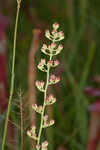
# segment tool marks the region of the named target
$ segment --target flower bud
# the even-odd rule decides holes
[[[50,126],[54,124],[56,122],[53,120],[51,120],[49,124],[50,124]]]
[[[42,48],[45,49],[47,49],[47,45],[45,44],[43,44]]]
[[[59,61],[57,60],[55,60],[54,63],[54,67],[58,66],[59,65]]]
[[[43,44],[42,49],[41,47],[41,51],[45,54],[47,54],[46,49],[47,51],[47,47],[48,48],[46,44]]]
[[[57,84],[60,80],[60,78],[58,77],[56,77],[55,81]]]
[[[45,115],[43,119],[45,120],[43,121],[47,121],[48,119],[48,115]]]
[[[50,38],[51,34],[50,36],[50,31],[48,30],[45,31],[45,35],[49,40]]]
[[[39,64],[41,66],[45,65],[46,63],[45,59],[41,59],[41,60]]]
[[[41,149],[40,148],[40,144],[37,144],[36,147],[37,150]]]
[[[31,129],[32,133],[35,133],[36,129],[36,126],[32,126]]]
[[[43,128],[47,128],[49,125],[48,121],[45,121],[43,127]]]
[[[48,145],[48,141],[44,141],[42,144],[43,147],[47,147]]]
[[[59,33],[58,31],[58,37],[59,35],[60,40],[64,39],[64,34],[61,30]]]
[[[41,104],[38,108],[38,112],[41,113],[42,113],[43,108]]]
[[[31,133],[28,129],[27,134],[30,138],[31,137]]]
[[[55,75],[51,75],[50,78],[50,83],[54,83],[55,81],[55,77],[56,79]]]
[[[53,29],[56,30],[59,28],[59,24],[57,22],[53,24]]]
[[[53,65],[53,61],[51,60],[49,60],[47,64],[48,66],[52,66]]]
[[[44,141],[42,144],[42,146],[41,150],[47,150],[48,145],[48,141]]]
[[[51,47],[53,50],[56,46],[56,43],[51,43]]]
[[[37,108],[37,104],[33,104],[32,107],[35,111],[36,111],[38,107]]]
[[[58,34],[56,30],[53,30],[52,32],[52,36],[53,34],[54,39],[58,38]]]
[[[45,55],[46,53],[46,49],[41,48],[41,50]]]
[[[58,55],[61,51],[63,49],[63,45],[61,43],[56,50],[55,54],[53,55]]]
[[[36,81],[36,83],[35,83],[37,88],[41,91],[44,92],[44,82],[42,81]]]
[[[58,47],[58,51],[61,51],[63,49],[63,45],[61,43]]]
[[[43,44],[42,48],[41,49],[41,50],[45,55],[46,53],[47,48],[48,48],[46,44]]]
[[[44,67],[46,64],[46,63],[45,59],[41,59],[40,63],[38,65],[38,69],[41,69],[39,70],[44,71]]]

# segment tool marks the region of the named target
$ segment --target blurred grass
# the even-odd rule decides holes
[[[27,82],[28,60],[28,54],[32,36],[32,29],[38,26],[44,31],[44,29],[49,28],[52,23],[56,21],[60,23],[61,29],[65,32],[64,49],[59,57],[61,63],[64,67],[64,73],[60,76],[62,76],[61,86],[60,84],[61,97],[54,91],[57,97],[57,103],[54,107],[53,113],[56,121],[56,127],[50,129],[48,135],[52,144],[50,146],[50,150],[56,149],[58,146],[62,145],[69,148],[71,150],[81,150],[85,149],[85,146],[87,141],[88,115],[87,109],[89,101],[87,97],[84,95],[83,91],[84,87],[90,83],[91,78],[95,75],[100,73],[100,68],[99,70],[100,62],[99,60],[100,56],[100,50],[99,52],[100,44],[100,23],[99,19],[100,9],[100,2],[97,0],[64,0],[63,2],[59,0],[52,0],[54,1],[48,0],[42,1],[38,0],[33,2],[32,0],[25,0],[23,2],[19,24],[20,28],[17,39],[18,40],[15,69],[15,88],[16,90],[14,95],[15,99],[17,96],[17,92],[20,87],[23,89],[24,93],[27,93]],[[8,85],[10,80],[11,70],[12,46],[12,40],[13,26],[14,28],[15,4],[12,9],[12,23],[8,31]],[[24,137],[25,141],[24,142],[24,150],[28,150],[27,149],[29,145],[29,140],[26,134],[26,130],[25,129]],[[20,136],[17,130],[16,131],[17,150],[20,146]],[[35,59],[37,64],[40,58],[40,50],[39,48]],[[12,113],[12,122],[18,122],[18,119],[16,119],[16,114]],[[26,7],[32,10],[31,13],[33,18],[29,16],[25,8]],[[37,99],[40,104],[42,100],[41,96],[37,91]],[[42,78],[43,74],[37,71],[37,74],[36,78]],[[40,40],[42,46],[43,41],[46,42],[44,38]],[[4,12],[8,13],[7,12],[7,8],[4,8]],[[16,110],[16,107],[12,108]]]

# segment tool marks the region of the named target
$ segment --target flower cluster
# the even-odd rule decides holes
[[[40,69],[42,71],[46,72],[48,70],[45,69],[46,63],[45,59],[41,59],[40,63],[38,65],[38,69]]]
[[[50,95],[46,97],[45,101],[45,105],[50,105],[56,102],[56,98],[51,94]]]
[[[27,135],[31,138],[35,140],[37,140],[36,132],[36,128],[37,127],[33,126],[30,128],[32,129],[27,131]]]
[[[44,128],[46,128],[53,125],[54,124],[54,120],[52,120],[48,121],[48,115],[45,115],[43,119],[44,119],[43,129]]]
[[[49,85],[58,83],[60,80],[60,78],[55,76],[56,75],[51,75],[49,81]]]
[[[41,51],[45,54],[50,56],[51,54],[54,55],[58,55],[61,51],[63,49],[63,45],[61,44],[57,47],[55,43],[51,43],[51,45],[46,46],[48,45],[44,44],[43,45],[41,49]]]
[[[63,47],[63,45],[56,43],[64,39],[64,33],[62,31],[58,31],[59,27],[59,25],[58,23],[54,23],[52,27],[53,27],[53,30],[51,32],[48,30],[46,30],[45,34],[46,38],[48,38],[51,42],[51,44],[49,45],[43,44],[42,48],[41,49],[42,52],[49,57],[48,61],[46,61],[43,57],[37,66],[39,70],[45,72],[46,74],[46,82],[42,81],[36,81],[35,86],[36,84],[37,89],[44,93],[44,100],[43,105],[37,106],[37,104],[33,104],[32,107],[34,110],[35,111],[41,115],[41,118],[39,131],[36,137],[36,128],[33,126],[27,133],[29,136],[30,137],[36,140],[37,140],[36,146],[36,150],[47,150],[48,148],[48,143],[49,142],[45,141],[41,143],[40,141],[42,133],[43,128],[46,128],[53,125],[55,121],[53,120],[48,121],[48,115],[45,114],[45,109],[47,105],[50,105],[55,103],[56,102],[56,98],[52,95],[53,94],[47,95],[48,86],[54,84],[58,83],[60,80],[60,78],[55,76],[56,75],[52,74],[50,76],[50,69],[59,65],[59,61],[53,59],[53,56],[57,55],[62,51]]]
[[[47,65],[51,67],[55,67],[59,65],[59,61],[58,60],[54,60],[53,62],[53,60],[49,60],[47,64]]]
[[[36,81],[36,87],[42,92],[44,92],[44,82],[42,81]]]
[[[57,32],[58,28],[59,28],[59,24],[58,23],[54,23],[56,24],[53,24],[53,30],[50,35],[50,31],[48,30],[46,30],[45,35],[48,39],[52,41],[54,38],[56,42],[60,41],[64,39],[64,35],[63,31],[61,31]]]
[[[42,146],[41,150],[47,150],[48,146],[48,141],[44,141],[42,144]]]
[[[41,144],[37,144],[36,147],[37,150],[40,150],[41,147],[41,150],[47,150],[48,145],[48,141],[44,141],[42,144],[42,146],[39,145]]]
[[[32,107],[35,111],[41,114],[43,110],[43,109],[42,105],[38,106],[36,105],[38,104],[33,104]]]

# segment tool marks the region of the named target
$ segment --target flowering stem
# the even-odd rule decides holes
[[[54,124],[54,120],[52,120],[48,121],[48,115],[45,114],[45,109],[46,105],[51,105],[56,102],[56,98],[51,94],[47,95],[48,87],[50,85],[58,83],[60,80],[60,78],[55,76],[54,74],[50,75],[50,69],[51,67],[55,67],[59,65],[59,61],[57,60],[52,60],[52,57],[59,54],[63,48],[63,46],[61,44],[57,46],[56,43],[58,41],[60,41],[64,39],[64,34],[61,30],[60,32],[56,30],[59,28],[59,24],[58,23],[54,23],[53,25],[53,29],[51,33],[51,35],[49,31],[50,30],[46,30],[45,35],[52,43],[49,45],[43,44],[43,48],[42,46],[41,50],[45,55],[49,55],[49,61],[45,62],[47,61],[45,59],[41,59],[41,60],[38,65],[38,69],[39,69],[44,72],[46,72],[46,82],[40,81],[36,81],[36,87],[42,92],[44,92],[44,101],[42,106],[37,106],[37,104],[34,104],[32,107],[35,111],[41,114],[40,125],[39,131],[37,136],[36,131],[36,127],[34,126],[32,126],[31,130],[28,130],[27,132],[28,136],[32,138],[33,139],[37,140],[36,147],[37,150],[47,150],[48,145],[48,141],[45,141],[41,143],[41,136],[43,128],[46,128]]]
[[[19,1],[21,0],[17,1],[17,5],[18,3],[17,7],[17,11],[16,18],[15,27],[14,38],[13,53],[12,67],[11,78],[11,84],[10,93],[8,107],[7,114],[5,122],[4,130],[3,137],[2,146],[2,150],[4,150],[6,137],[7,131],[8,121],[10,112],[12,99],[14,88],[14,76],[15,66],[15,62],[16,48],[16,40],[17,34],[18,20],[19,16],[20,4],[21,1]]]
[[[50,66],[48,66],[47,74],[47,78],[46,83],[44,94],[44,101],[43,108],[41,116],[41,120],[39,132],[38,137],[37,144],[40,144],[40,140],[43,127],[43,119],[45,111],[45,100],[47,95],[47,91],[49,83],[48,84],[49,80],[50,68]],[[50,57],[50,60],[52,60],[52,54]]]

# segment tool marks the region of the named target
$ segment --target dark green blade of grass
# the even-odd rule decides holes
[[[77,124],[80,125],[80,136],[84,142],[86,141],[87,133],[87,106],[86,108],[85,103],[86,99],[83,98],[83,94],[81,94],[83,91],[83,89],[85,85],[88,78],[89,72],[90,74],[91,67],[95,52],[96,48],[95,50],[95,45],[96,44],[92,43],[89,51],[88,56],[84,69],[82,78],[80,82],[79,88],[81,92],[77,98],[76,102],[77,112]]]
[[[75,84],[75,81],[73,76],[70,71],[68,66],[64,67],[68,69],[65,69],[66,74],[72,86],[73,93],[75,97],[77,111],[76,109],[76,122],[78,123],[79,127],[80,137],[82,138],[81,141],[84,141],[85,144],[85,141],[87,133],[87,116],[86,118],[87,114],[87,104],[86,99],[83,93],[82,92],[84,91],[82,91],[88,77],[90,70],[93,58],[94,58],[95,49],[95,45],[96,44],[92,43],[90,48],[88,56],[84,69],[83,74],[79,87]]]

